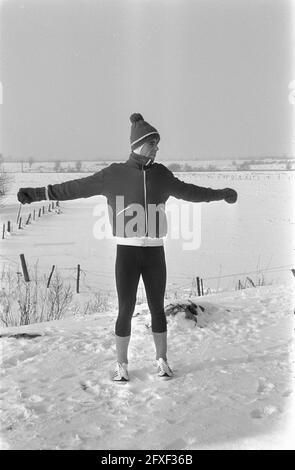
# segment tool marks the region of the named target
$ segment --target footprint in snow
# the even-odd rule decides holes
[[[185,449],[187,444],[182,438],[179,438],[169,443],[164,449],[165,450],[180,450]]]
[[[267,380],[268,379],[264,377],[260,377],[258,381],[258,385],[257,392],[260,394],[265,394],[263,395],[270,393],[275,387],[275,385]]]
[[[278,413],[280,410],[275,406],[271,405],[267,405],[261,409],[257,408],[257,409],[252,410],[250,414],[253,419],[260,419],[269,416],[273,415],[274,413]]]
[[[97,395],[99,394],[100,388],[98,385],[92,385],[90,381],[86,380],[87,381],[81,381],[79,382],[81,387],[83,391],[91,393]]]
[[[287,389],[289,390],[284,391],[282,395],[284,397],[288,397],[294,392],[290,389],[291,390]]]
[[[28,400],[30,401],[28,402],[37,403],[41,402],[45,399],[43,398],[38,395],[31,395]]]

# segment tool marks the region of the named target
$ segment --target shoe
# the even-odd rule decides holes
[[[118,361],[114,372],[112,378],[113,381],[124,382],[129,381],[129,377],[127,368],[128,366],[128,364],[124,363],[120,363]]]
[[[163,377],[172,377],[175,375],[169,366],[167,361],[162,358],[159,358],[157,361],[158,376]]]

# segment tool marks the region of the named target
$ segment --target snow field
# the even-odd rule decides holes
[[[115,312],[83,318],[76,318],[1,330],[1,334],[28,332],[42,335],[32,339],[1,337],[3,359],[2,364],[1,397],[3,401],[2,425],[3,447],[11,449],[185,449],[230,448],[288,448],[294,444],[290,431],[292,407],[294,376],[292,349],[293,301],[292,286],[281,285],[276,287],[265,287],[193,299],[205,307],[205,312],[199,315],[197,327],[180,313],[173,317],[168,317],[169,347],[169,360],[175,372],[175,379],[162,381],[157,377],[154,365],[154,349],[146,306],[142,305],[138,315],[134,317],[129,358],[130,383],[114,384],[109,380],[115,357],[113,327]]]

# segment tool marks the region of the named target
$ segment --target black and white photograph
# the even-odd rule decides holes
[[[294,286],[295,282],[295,62],[295,2],[291,0],[0,0],[0,399],[1,403],[0,450],[55,450],[97,451],[97,463],[114,465],[165,464],[192,465],[196,450],[295,450]]]

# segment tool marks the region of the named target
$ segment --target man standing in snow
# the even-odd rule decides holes
[[[131,335],[131,321],[135,306],[137,290],[140,277],[142,275],[152,320],[152,330],[155,346],[159,377],[172,377],[173,373],[167,362],[167,323],[164,308],[164,296],[166,284],[166,267],[163,238],[167,233],[167,220],[165,212],[165,203],[170,196],[193,202],[206,202],[224,200],[229,203],[236,203],[237,195],[235,190],[228,188],[216,190],[185,183],[174,176],[172,172],[162,164],[154,163],[160,139],[159,132],[142,118],[141,114],[136,113],[131,115],[131,134],[130,138],[131,152],[129,159],[124,163],[114,163],[91,176],[61,183],[38,188],[20,188],[17,195],[19,201],[23,204],[44,200],[57,200],[61,201],[103,195],[107,198],[112,231],[117,243],[117,250],[115,271],[119,310],[115,327],[117,360],[113,381],[128,381],[128,348]],[[134,224],[134,212],[140,213]]]

